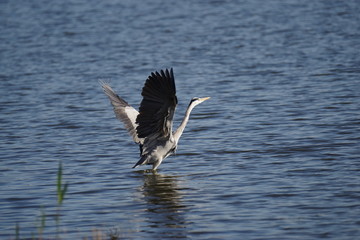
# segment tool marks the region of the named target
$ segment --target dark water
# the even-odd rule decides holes
[[[118,232],[120,236],[129,239],[189,238],[196,239],[359,239],[360,231],[360,7],[359,1],[311,1],[77,1],[1,1],[0,6],[0,187],[0,239],[14,239],[16,223],[20,230],[20,237],[38,236],[41,226],[41,214],[46,215],[45,237],[55,238],[57,234],[63,239],[92,237],[97,230],[104,234]],[[213,98],[195,108],[176,155],[165,160],[156,174],[130,168],[138,159],[138,149],[114,116],[111,106],[99,87],[98,80],[106,80],[130,103],[137,107],[141,99],[140,92],[148,73],[167,67],[174,67],[179,103],[175,124],[179,123],[190,99],[195,96]],[[56,176],[59,160],[64,164],[64,181],[70,185],[62,207],[58,230],[54,218],[57,213]]]

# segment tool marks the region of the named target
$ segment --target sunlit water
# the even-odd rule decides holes
[[[188,238],[195,239],[355,239],[360,237],[360,143],[360,5],[358,1],[159,1],[73,1],[1,1],[0,6],[0,160],[0,239],[15,239],[18,224],[20,237],[27,238],[38,236],[40,231],[49,238],[76,239],[94,236],[94,232],[111,233],[130,239]],[[123,98],[136,107],[141,100],[140,91],[149,72],[166,67],[174,67],[179,103],[174,123],[178,125],[190,99],[195,96],[212,98],[194,109],[190,122],[182,138],[176,155],[166,159],[155,174],[145,171],[148,167],[131,168],[138,159],[138,148],[115,118],[108,100],[97,82],[106,79]],[[61,160],[64,167],[63,181],[70,185],[60,210],[57,205],[56,186],[57,167]],[[41,215],[46,215],[46,226],[41,229]],[[54,220],[59,213],[59,223]]]

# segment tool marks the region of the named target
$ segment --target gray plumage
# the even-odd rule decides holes
[[[140,145],[140,160],[134,166],[134,168],[140,165],[149,164],[153,164],[153,171],[161,164],[162,160],[173,153],[176,149],[178,142],[189,119],[190,113],[195,106],[210,98],[193,98],[188,107],[183,120],[178,129],[174,132],[172,131],[173,119],[175,110],[177,103],[176,90],[173,69],[162,71],[154,72],[148,77],[142,90],[142,94],[143,98],[140,105],[139,112],[129,105],[126,101],[119,97],[107,83],[101,82],[102,87],[105,93],[109,98],[112,105],[113,105],[115,114],[118,119],[123,122],[126,129],[135,142]]]

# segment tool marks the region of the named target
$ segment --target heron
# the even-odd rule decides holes
[[[153,170],[157,169],[163,160],[175,152],[180,138],[189,120],[190,114],[194,107],[211,97],[206,97],[200,98],[196,97],[192,98],[186,110],[185,115],[181,123],[177,129],[173,132],[173,120],[174,114],[178,101],[176,95],[176,90],[173,69],[168,69],[152,72],[146,80],[141,94],[143,98],[138,111],[130,105],[122,98],[118,96],[108,83],[104,82],[100,82],[105,94],[107,95],[113,107],[116,118],[120,120],[132,138],[134,142],[138,144],[140,148],[140,158],[133,168],[146,164],[151,165]]]

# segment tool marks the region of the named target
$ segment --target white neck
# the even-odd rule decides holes
[[[192,110],[197,104],[193,102],[193,103],[190,104],[187,109],[184,117],[180,125],[173,135],[176,142],[178,142],[189,120],[190,114]]]

